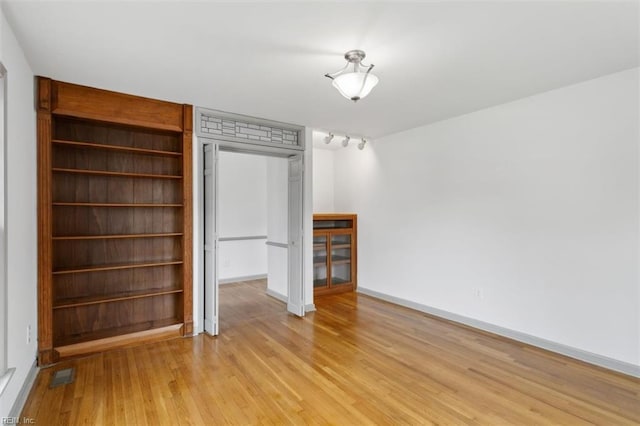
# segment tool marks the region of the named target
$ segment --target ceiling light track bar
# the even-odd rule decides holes
[[[359,137],[361,138],[356,137],[355,140],[360,139],[360,141],[357,145],[358,149],[363,150],[366,145],[368,141],[365,137]],[[337,135],[331,132],[330,131],[324,139],[324,143],[328,145],[333,141],[336,136]],[[346,134],[345,135],[341,142],[340,142],[343,147],[348,147],[350,143],[353,138]]]

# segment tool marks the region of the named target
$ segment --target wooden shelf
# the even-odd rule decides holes
[[[178,265],[183,263],[183,261],[168,261],[164,262],[142,263],[125,264],[103,265],[97,265],[84,267],[66,268],[52,271],[53,275],[90,272],[105,271],[113,270],[130,269],[152,267],[170,265]]]
[[[156,341],[179,337],[184,333],[182,321],[178,319],[168,321],[148,323],[140,326],[114,329],[104,332],[83,335],[74,339],[70,338],[65,339],[60,345],[55,348],[58,357],[63,358],[67,358],[99,352],[106,350],[115,349]]]
[[[327,247],[326,246],[323,242],[322,244],[314,244],[313,247],[314,250],[323,250]]]
[[[332,249],[349,249],[351,248],[351,244],[347,244],[349,243],[345,244],[332,244]]]
[[[326,287],[328,282],[328,280],[326,279],[314,279],[313,284],[314,282],[314,287]]]
[[[88,240],[111,239],[124,239],[147,238],[172,237],[184,236],[182,233],[156,233],[154,234],[131,234],[109,235],[94,235],[72,236],[62,236],[52,237],[53,240],[65,241],[66,240]]]
[[[331,260],[332,264],[342,264],[351,263],[351,259],[350,257],[340,256],[335,256],[335,255],[331,257]]]
[[[139,178],[169,179],[181,179],[184,178],[180,175],[174,175],[152,174],[140,173],[118,172],[98,170],[79,169],[59,168],[52,168],[52,172],[64,173],[108,176],[130,177]]]
[[[55,206],[62,206],[85,207],[155,207],[183,207],[183,204],[155,203],[94,203],[72,202],[53,202],[52,205]]]
[[[313,258],[313,262],[314,266],[326,266],[327,264],[327,256],[314,256]]]
[[[161,295],[183,293],[183,289],[168,289],[151,291],[147,290],[134,291],[111,295],[112,296],[96,296],[76,298],[62,299],[53,305],[53,309],[62,309],[106,303],[143,298],[161,296]]]
[[[350,281],[342,279],[343,278],[333,277],[332,277],[331,281],[333,285],[342,285],[349,284],[350,282]]]
[[[184,155],[180,152],[156,150],[113,145],[102,144],[86,142],[69,141],[67,140],[53,139],[52,143],[61,145],[74,146],[72,147],[108,150],[145,154],[164,156],[181,156]]]
[[[333,255],[331,258],[331,263],[334,264],[350,263],[351,261],[351,257]],[[326,266],[327,262],[327,256],[316,256],[313,258],[314,266]]]
[[[57,346],[61,347],[78,344],[85,342],[91,342],[92,346],[96,344],[92,341],[113,338],[117,338],[121,336],[144,331],[150,331],[153,329],[158,329],[171,326],[180,326],[181,320],[177,318],[158,320],[107,329],[71,335],[57,341]],[[58,349],[62,357],[63,348]],[[88,353],[85,351],[81,351],[77,354],[84,353]]]

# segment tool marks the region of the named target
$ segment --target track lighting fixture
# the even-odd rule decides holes
[[[354,139],[354,142],[357,142],[357,147],[360,151],[364,149],[368,141],[365,137],[357,137],[353,138],[350,136],[345,134],[343,137],[341,134],[336,134],[332,132],[328,132],[324,138],[322,139],[326,145],[330,144],[334,140],[337,138],[340,145],[345,148],[349,147],[351,140]]]
[[[325,144],[329,144],[333,139],[334,138],[334,134],[333,133],[329,133],[327,137],[325,137]]]

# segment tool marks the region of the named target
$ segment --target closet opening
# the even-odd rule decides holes
[[[199,279],[198,293],[200,302],[196,314],[202,326],[199,330],[215,336],[219,333],[219,306],[220,286],[237,280],[266,279],[265,292],[270,296],[286,302],[286,311],[297,316],[305,316],[303,277],[303,236],[304,232],[303,211],[303,151],[298,149],[263,146],[252,146],[200,136],[198,166],[201,171],[201,184],[198,195],[202,206],[199,216],[198,229],[200,244],[198,267]],[[255,193],[259,186],[262,195]]]
[[[287,242],[288,206],[288,158],[284,156],[265,155],[260,153],[231,151],[220,148],[217,157],[217,208],[218,244],[217,249],[218,263],[219,329],[222,333],[234,324],[248,319],[265,316],[280,310],[285,311],[288,296],[287,279],[288,246]],[[213,291],[212,275],[205,264],[205,274],[209,279],[205,289],[205,298],[208,291]],[[209,167],[204,170],[209,179],[205,179],[205,196],[212,181]],[[273,298],[286,304],[274,303]],[[209,269],[213,267],[212,262],[208,262]],[[205,221],[205,234],[208,225]]]

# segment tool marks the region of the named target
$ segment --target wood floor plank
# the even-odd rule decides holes
[[[336,294],[315,299],[317,311],[302,319],[287,314],[283,303],[266,296],[264,279],[220,286],[220,337],[201,335],[132,347],[65,362],[40,372],[22,414],[41,424],[143,425],[282,424],[336,425],[419,424],[451,424],[490,425],[515,424],[575,424],[640,425],[640,380],[497,336],[354,293]],[[53,371],[69,367],[77,368],[75,383],[52,389],[47,388]]]

